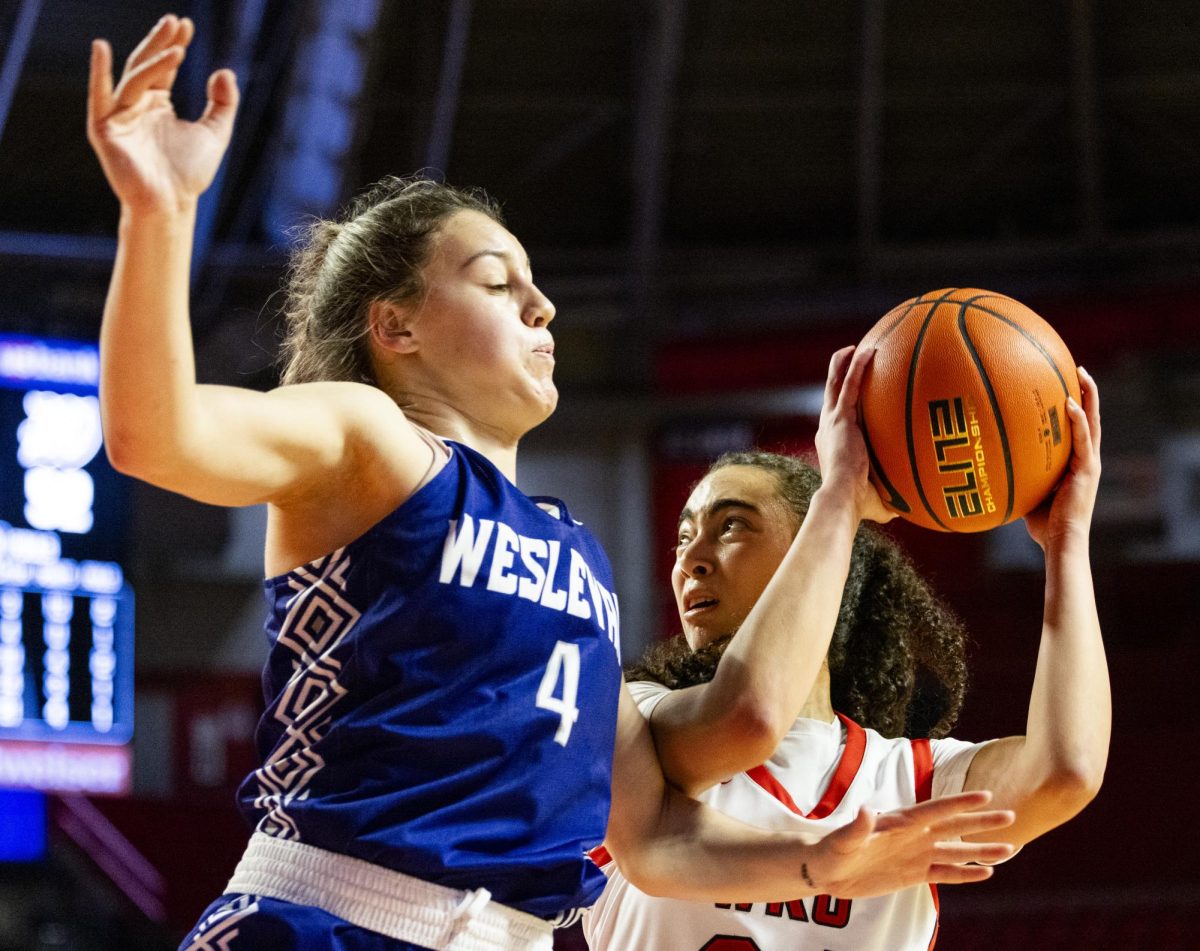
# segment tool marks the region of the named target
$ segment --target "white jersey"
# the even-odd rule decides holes
[[[872,899],[842,899],[824,895],[778,903],[714,904],[648,897],[629,883],[601,849],[596,857],[610,878],[604,892],[585,918],[584,932],[593,951],[873,951],[925,951],[933,946],[938,926],[937,888],[926,884]],[[970,762],[981,745],[949,739],[933,740],[888,739],[839,715],[831,724],[800,717],[767,762],[705,791],[697,798],[724,813],[765,829],[827,833],[852,821],[862,806],[881,812],[961,791]],[[646,718],[669,689],[659,684],[641,682],[628,685]]]

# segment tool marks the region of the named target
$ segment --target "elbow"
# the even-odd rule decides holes
[[[669,862],[656,860],[654,848],[636,849],[614,858],[623,876],[637,889],[649,897],[687,900],[697,898],[693,892],[681,886],[681,878],[678,868],[671,868]]]
[[[611,827],[605,842],[605,847],[624,878],[644,894],[657,898],[684,897],[678,894],[678,876],[672,877],[662,862],[656,860],[657,849],[654,837],[626,840],[613,836]],[[672,891],[672,881],[677,885]]]
[[[635,887],[649,896],[659,898],[696,899],[701,897],[696,891],[696,876],[704,877],[707,865],[697,848],[697,837],[703,839],[699,819],[705,807],[670,787],[662,787],[660,800],[652,796],[617,814],[611,815],[604,844],[623,876]],[[647,805],[653,801],[652,808],[635,808]]]
[[[113,468],[122,474],[141,479],[151,481],[158,466],[157,458],[162,454],[146,440],[138,438],[136,434],[118,427],[105,427],[104,446],[106,455]]]
[[[671,891],[667,879],[655,873],[651,868],[647,867],[649,863],[637,862],[628,863],[619,861],[618,865],[623,875],[633,886],[646,895],[655,898],[669,898],[676,897]]]
[[[181,447],[161,437],[140,433],[127,427],[104,427],[104,449],[109,462],[115,470],[124,475],[157,485],[169,485],[183,453]]]
[[[772,755],[791,725],[790,721],[784,724],[769,705],[757,702],[752,696],[747,695],[740,698],[724,715],[725,725],[723,743],[727,748],[739,750],[747,768],[752,768],[766,761]]]
[[[105,391],[102,380],[100,403],[103,446],[110,464],[120,473],[151,482],[164,473],[169,474],[178,461],[198,446],[197,432],[204,419],[197,414],[194,402],[170,401],[169,405],[151,400],[138,403],[116,398]]]
[[[1082,811],[1096,796],[1101,788],[1104,772],[1104,762],[1094,763],[1081,760],[1060,764],[1043,782],[1039,794],[1043,801],[1052,802],[1064,821]]]
[[[107,458],[112,467],[119,472],[126,475],[135,476],[139,475],[141,455],[136,444],[125,434],[106,427],[104,438],[104,447]]]

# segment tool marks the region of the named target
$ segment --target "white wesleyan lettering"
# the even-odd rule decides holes
[[[569,590],[567,610],[569,614],[584,619],[591,617],[591,612],[587,603],[582,597],[586,581],[585,573],[590,576],[590,572],[583,558],[575,549],[571,549],[570,556]],[[600,619],[596,619],[600,625]]]
[[[521,535],[505,523],[489,519],[474,519],[465,512],[459,521],[451,521],[444,542],[439,577],[441,583],[472,587],[482,572],[486,574],[486,590],[499,594],[518,597],[554,611],[565,612],[582,619],[592,619],[616,646],[619,642],[619,609],[617,597],[597,579],[581,553],[569,546],[564,557],[561,541]],[[560,558],[567,563],[565,588],[558,586],[557,578]]]
[[[554,580],[556,576],[561,544],[556,540],[548,540],[549,551],[547,573],[547,578],[540,601],[541,605],[555,611],[561,611],[565,609],[567,598],[567,592],[555,587]]]
[[[517,535],[509,526],[500,521],[496,525],[497,537],[487,586],[488,590],[507,595],[517,593],[518,577],[509,571],[513,564],[515,554],[519,548],[520,543]]]
[[[549,547],[545,539],[519,536],[522,563],[532,577],[522,577],[519,582],[518,595],[523,598],[535,602],[539,600],[547,578],[546,569],[542,562],[548,557]]]
[[[444,544],[441,572],[439,580],[443,583],[450,583],[456,572],[461,572],[460,584],[466,587],[472,586],[483,561],[491,534],[495,524],[491,519],[481,519],[479,523],[479,534],[477,539],[475,533],[474,522],[469,515],[464,514],[462,524],[452,522]]]

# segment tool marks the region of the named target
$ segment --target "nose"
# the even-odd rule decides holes
[[[527,326],[538,328],[546,326],[553,320],[556,314],[556,309],[551,301],[536,286],[532,286],[531,294],[522,314],[523,319]]]
[[[680,549],[677,558],[677,565],[680,571],[687,577],[706,577],[712,573],[714,566],[711,554],[698,538],[688,543]]]

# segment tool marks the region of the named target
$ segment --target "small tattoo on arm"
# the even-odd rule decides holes
[[[801,868],[801,876],[806,885],[811,888],[816,888],[815,883],[811,877],[807,868],[807,863],[803,862]]]

